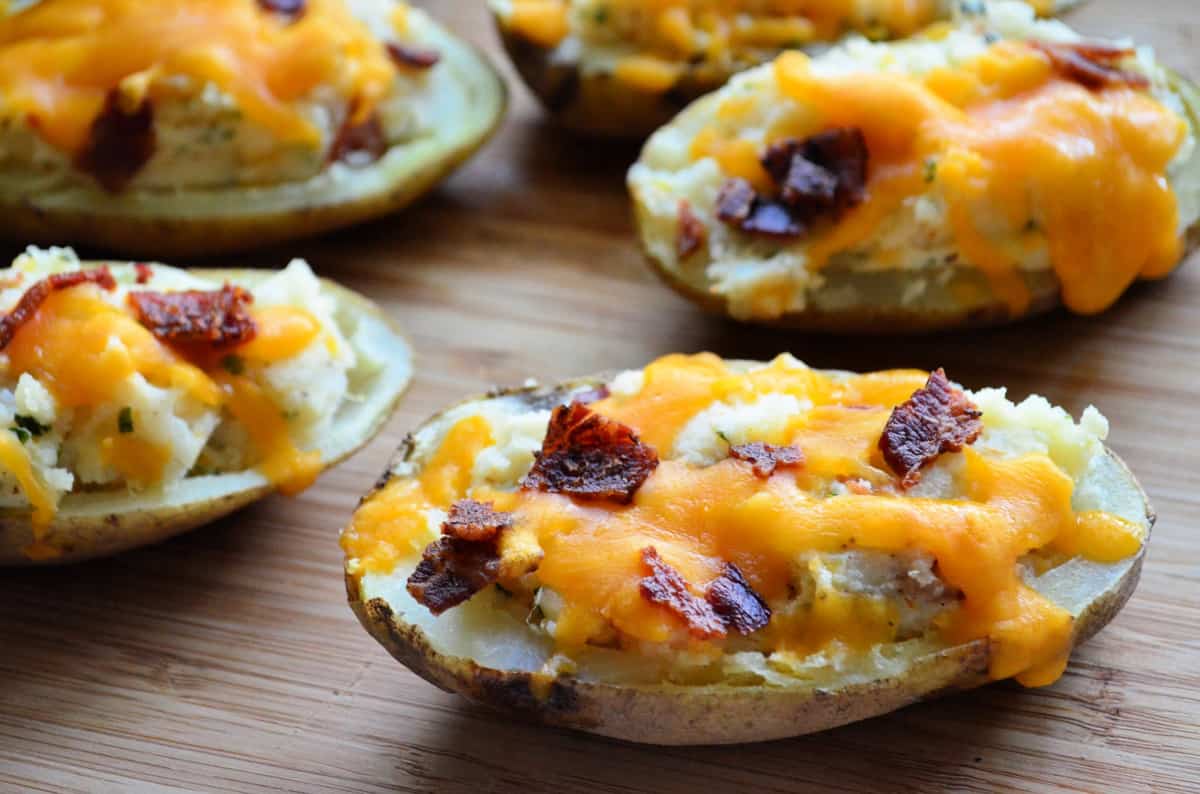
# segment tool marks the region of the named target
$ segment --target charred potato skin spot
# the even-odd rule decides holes
[[[833,689],[774,688],[743,686],[619,686],[566,676],[554,677],[482,667],[470,659],[439,653],[421,628],[401,621],[383,599],[364,601],[357,576],[344,574],[348,603],[365,629],[401,664],[444,691],[461,695],[469,700],[551,726],[568,728],[632,742],[668,746],[734,744],[782,739],[813,733],[889,713],[908,705],[966,691],[993,682],[988,674],[992,650],[988,640],[979,640],[920,657],[902,678],[890,677]],[[1142,487],[1121,459],[1107,447],[1106,452],[1141,493],[1149,525],[1142,547],[1117,584],[1092,601],[1074,619],[1072,651],[1102,629],[1115,617],[1135,591],[1156,518]],[[518,396],[534,406],[581,389],[594,388],[609,382],[616,373],[604,373],[549,386],[497,389],[460,401],[425,421],[424,427],[459,405],[486,399]],[[410,462],[414,451],[411,434],[390,462],[381,481],[389,482],[396,465]],[[545,698],[535,696],[538,691],[548,692]]]

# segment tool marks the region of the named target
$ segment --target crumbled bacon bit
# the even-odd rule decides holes
[[[1145,75],[1123,70],[1116,66],[1119,62],[1135,54],[1132,49],[1085,43],[1070,44],[1033,41],[1029,45],[1046,56],[1054,68],[1065,77],[1075,81],[1092,91],[1115,85],[1124,85],[1144,89],[1149,87],[1149,80]]]
[[[477,542],[494,540],[500,532],[512,525],[512,513],[494,511],[492,502],[484,503],[469,499],[463,499],[452,504],[448,516],[442,527],[443,534],[460,540]]]
[[[806,227],[790,214],[787,206],[777,201],[759,196],[747,180],[739,178],[726,180],[719,192],[717,200],[717,215],[720,220],[743,231],[773,237],[795,237],[804,233]]]
[[[711,583],[706,594],[706,600],[725,625],[743,635],[748,635],[764,627],[770,622],[771,611],[763,599],[755,592],[738,567],[732,563],[726,563],[723,574]]]
[[[637,490],[660,463],[656,452],[640,441],[632,429],[593,412],[578,400],[567,406],[557,406],[552,414],[543,445],[531,470],[522,483],[523,489],[565,494],[584,499],[612,500],[623,504],[629,504]]]
[[[116,289],[116,282],[107,266],[90,270],[59,273],[40,280],[29,287],[11,310],[0,319],[0,350],[7,348],[20,327],[31,319],[46,299],[54,292],[87,283],[93,283],[109,291]]]
[[[75,159],[76,168],[93,176],[104,189],[112,193],[120,192],[153,156],[157,147],[153,107],[146,99],[130,112],[125,108],[119,90],[114,88],[107,95],[101,111],[92,123],[87,140]]]
[[[207,345],[217,348],[233,347],[248,342],[254,338],[258,328],[246,308],[253,300],[253,296],[243,288],[227,284],[218,290],[206,291],[192,290],[164,293],[149,291],[134,291],[129,294],[129,301],[140,323],[162,342],[177,345]]]
[[[413,46],[395,42],[387,42],[386,49],[393,62],[400,68],[428,69],[439,63],[441,56],[437,51],[413,47]]]
[[[778,197],[757,193],[749,182],[740,178],[727,179],[718,196],[717,211],[719,219],[746,232],[775,237],[797,237],[805,233],[813,223],[825,217],[834,219],[863,200],[865,193],[868,154],[864,136],[858,128],[834,128],[806,140],[784,139],[769,146],[761,157],[763,167],[779,189]]]
[[[682,576],[661,558],[654,546],[642,550],[641,559],[649,575],[640,580],[639,589],[642,596],[652,603],[663,606],[686,622],[690,633],[695,638],[704,640],[724,637],[727,631],[721,618],[710,603],[692,594]]]
[[[707,229],[691,209],[691,204],[686,199],[679,202],[676,242],[677,257],[681,260],[685,259],[697,251],[705,241],[707,237]]]
[[[150,281],[153,275],[153,270],[147,263],[139,262],[134,264],[134,268],[136,276],[136,284],[143,285]]]
[[[259,6],[265,11],[286,17],[290,20],[294,20],[304,13],[306,5],[306,0],[258,0]]]
[[[415,600],[424,605],[436,616],[464,602],[475,594],[497,581],[500,567],[500,555],[495,540],[477,541],[462,540],[447,535],[428,545],[419,564],[407,580],[406,587]]]
[[[731,446],[729,452],[732,457],[752,464],[753,471],[757,476],[765,479],[771,477],[778,467],[798,467],[804,464],[804,455],[800,449],[792,445],[777,446],[760,442]]]
[[[977,440],[982,431],[981,413],[962,391],[951,384],[941,368],[930,375],[925,386],[918,390],[904,403],[895,408],[885,426],[879,442],[879,447],[886,462],[901,479],[902,488],[910,488],[919,482],[922,468],[936,460],[941,454],[960,451]]]
[[[387,152],[388,146],[385,133],[377,113],[361,123],[355,125],[348,118],[341,128],[331,147],[328,160],[332,162],[343,162],[358,167],[374,163]]]

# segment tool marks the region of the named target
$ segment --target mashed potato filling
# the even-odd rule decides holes
[[[628,506],[518,488],[541,444],[549,413],[517,394],[464,404],[416,434],[411,454],[384,488],[365,502],[342,537],[350,574],[362,577],[366,598],[380,592],[410,620],[430,620],[403,590],[403,583],[455,500],[471,498],[512,514],[512,526],[500,538],[499,584],[434,621],[481,620],[476,601],[516,619],[511,630],[545,647],[549,666],[559,671],[631,661],[663,665],[661,676],[682,683],[702,683],[713,670],[755,669],[757,678],[813,678],[815,670],[883,656],[913,642],[939,647],[985,638],[994,643],[990,675],[1042,686],[1060,677],[1073,639],[1071,612],[1037,592],[1029,577],[1077,559],[1111,563],[1139,552],[1147,526],[1077,499],[1076,489],[1105,459],[1106,420],[1090,407],[1079,423],[1038,396],[1014,406],[999,389],[966,394],[982,410],[983,435],[961,452],[942,455],[914,488],[903,490],[881,455],[878,439],[892,411],[926,383],[928,372],[892,371],[858,375],[818,372],[785,355],[766,365],[746,365],[706,355],[665,357],[636,372],[620,374],[591,410],[632,428],[661,458]],[[642,596],[639,588],[646,571],[641,552],[650,546],[699,594],[733,562],[773,613],[767,626],[746,636],[698,639],[679,616]],[[730,454],[730,445],[753,441],[798,447],[805,461],[764,477]]]
[[[15,332],[0,357],[0,424],[9,429],[0,442],[0,505],[33,507],[34,532],[48,528],[60,499],[71,491],[124,488],[134,491],[166,490],[190,475],[234,472],[255,466],[278,489],[292,494],[308,486],[322,468],[319,453],[308,450],[329,427],[335,410],[347,395],[348,373],[356,364],[355,352],[334,323],[332,300],[319,294],[319,283],[306,264],[299,259],[255,288],[249,310],[256,330],[253,338],[231,347],[173,346],[163,342],[137,320],[128,297],[141,290],[167,294],[183,290],[211,291],[221,286],[166,266],[109,265],[118,284],[114,291],[84,284],[53,292]],[[8,312],[34,283],[51,275],[85,268],[70,249],[31,249],[0,275],[0,305]],[[27,552],[35,556],[53,556],[55,549],[36,545]]]
[[[1063,303],[1078,313],[1096,313],[1109,307],[1135,279],[1165,277],[1181,260],[1185,232],[1200,214],[1193,198],[1194,131],[1169,87],[1166,74],[1147,53],[1129,54],[1119,67],[1146,80],[1147,87],[1120,83],[1087,87],[1054,68],[1051,58],[1028,40],[1073,44],[1080,39],[1059,23],[1036,22],[1028,9],[1001,2],[983,20],[931,32],[920,40],[888,45],[855,40],[816,58],[787,52],[771,65],[740,76],[654,136],[630,174],[630,185],[672,242],[681,199],[707,224],[704,254],[686,262],[660,242],[652,253],[676,270],[704,269],[710,291],[728,296],[735,315],[768,320],[805,307],[807,293],[820,288],[826,268],[913,270],[915,285],[922,269],[958,265],[979,268],[994,293],[1015,317],[1026,310],[1031,299],[1022,271],[1053,269],[1062,288]],[[869,157],[866,199],[837,220],[817,225],[798,238],[765,240],[725,226],[716,219],[715,199],[726,178],[740,177],[765,190],[772,184],[759,160],[767,146],[782,139],[804,139],[833,128],[857,128],[865,135]]]

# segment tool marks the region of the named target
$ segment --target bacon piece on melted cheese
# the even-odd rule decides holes
[[[121,192],[154,155],[157,145],[153,108],[149,100],[143,100],[134,109],[124,107],[119,90],[114,89],[108,93],[100,114],[92,122],[86,143],[76,156],[75,165],[81,171],[94,177],[103,188],[111,193]]]
[[[771,611],[763,599],[755,592],[738,567],[732,563],[726,563],[723,574],[711,583],[706,594],[706,600],[725,625],[743,635],[748,635],[766,626],[771,620]]]
[[[500,568],[499,540],[501,533],[512,525],[512,514],[494,511],[492,504],[463,498],[453,504],[442,527],[442,537],[427,546],[421,561],[407,581],[406,586],[412,597],[436,615],[464,602],[480,591],[497,581]]]
[[[1141,89],[1149,88],[1149,81],[1144,75],[1122,70],[1115,64],[1124,59],[1132,56],[1136,53],[1130,49],[1083,43],[1079,44],[1053,43],[1036,41],[1029,43],[1032,47],[1047,56],[1057,72],[1089,89],[1095,91],[1111,86],[1125,85]]]
[[[500,532],[512,526],[512,513],[494,511],[492,502],[483,503],[470,499],[463,499],[455,502],[451,507],[447,518],[442,527],[443,533],[459,540],[477,542],[495,540]]]
[[[567,406],[558,406],[552,414],[542,448],[531,470],[522,483],[523,489],[564,494],[584,499],[608,500],[624,504],[631,503],[637,490],[659,464],[658,454],[651,448],[642,443],[631,428],[592,412],[586,405],[576,401]]]
[[[642,549],[641,558],[648,574],[640,580],[639,589],[642,596],[652,603],[662,606],[686,622],[691,635],[697,639],[705,640],[723,637],[726,633],[724,622],[710,603],[691,593],[686,582],[678,572],[661,558],[654,546]]]
[[[215,348],[232,347],[249,342],[256,334],[257,328],[246,307],[253,301],[253,296],[241,287],[227,284],[218,290],[206,291],[192,290],[164,293],[149,291],[130,291],[129,301],[139,322],[162,342],[175,345],[209,345]]]
[[[306,0],[258,0],[259,6],[265,11],[277,14],[290,20],[295,20],[304,13],[306,5]]]
[[[905,402],[894,409],[880,437],[879,447],[886,462],[901,479],[901,485],[906,488],[916,485],[921,477],[921,469],[935,461],[941,454],[960,451],[977,440],[982,431],[981,413],[962,391],[950,383],[941,368],[931,374],[925,386],[917,391]]]
[[[340,129],[330,149],[328,157],[329,162],[346,162],[355,166],[367,165],[380,159],[387,152],[388,144],[383,126],[378,114],[374,114],[365,120],[356,124],[351,121],[353,112]]]
[[[116,282],[107,266],[91,270],[76,271],[54,274],[35,283],[25,292],[15,306],[0,319],[0,350],[4,350],[12,340],[18,329],[31,319],[41,305],[51,293],[86,283],[94,283],[105,289],[110,291],[116,288]]]
[[[820,219],[837,220],[844,212],[862,202],[865,195],[868,155],[864,134],[858,128],[834,128],[804,140],[789,138],[778,141],[769,146],[761,157],[761,164],[778,188],[778,196],[759,194],[746,179],[734,178],[726,181],[718,195],[717,215],[720,220],[745,232],[775,237],[799,237]]]
[[[777,446],[760,442],[752,442],[747,444],[731,446],[729,452],[731,457],[752,464],[753,470],[758,477],[766,479],[773,475],[778,467],[798,467],[804,465],[804,456],[800,449],[792,445]]]

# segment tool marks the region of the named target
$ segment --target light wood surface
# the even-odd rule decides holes
[[[633,245],[622,174],[637,150],[568,138],[548,126],[505,65],[514,92],[511,117],[496,140],[441,190],[407,214],[350,232],[244,260],[280,267],[290,255],[306,255],[319,270],[377,299],[406,326],[419,355],[416,383],[383,437],[298,499],[274,498],[166,545],[71,569],[0,573],[0,791],[560,791],[621,792],[1070,789],[1084,791],[1200,791],[1200,377],[1200,269],[1193,262],[1167,281],[1136,287],[1113,312],[1094,320],[1061,315],[1009,329],[922,339],[823,338],[750,329],[705,317],[649,277]],[[1140,588],[1118,620],[1079,651],[1060,683],[1038,691],[1000,684],[814,737],[746,747],[673,749],[641,747],[515,723],[436,690],[398,665],[360,628],[344,601],[336,534],[407,429],[448,402],[492,386],[638,365],[661,353],[704,350],[759,359],[787,350],[822,368],[942,367],[970,386],[1007,383],[1016,397],[1036,390],[1077,412],[1093,401],[1113,420],[1113,445],[1143,479],[1161,516]],[[1200,7],[1195,0],[1096,0],[1070,19],[1089,33],[1134,35],[1191,77],[1200,77]],[[432,10],[493,53],[498,52],[481,0],[445,0]]]

